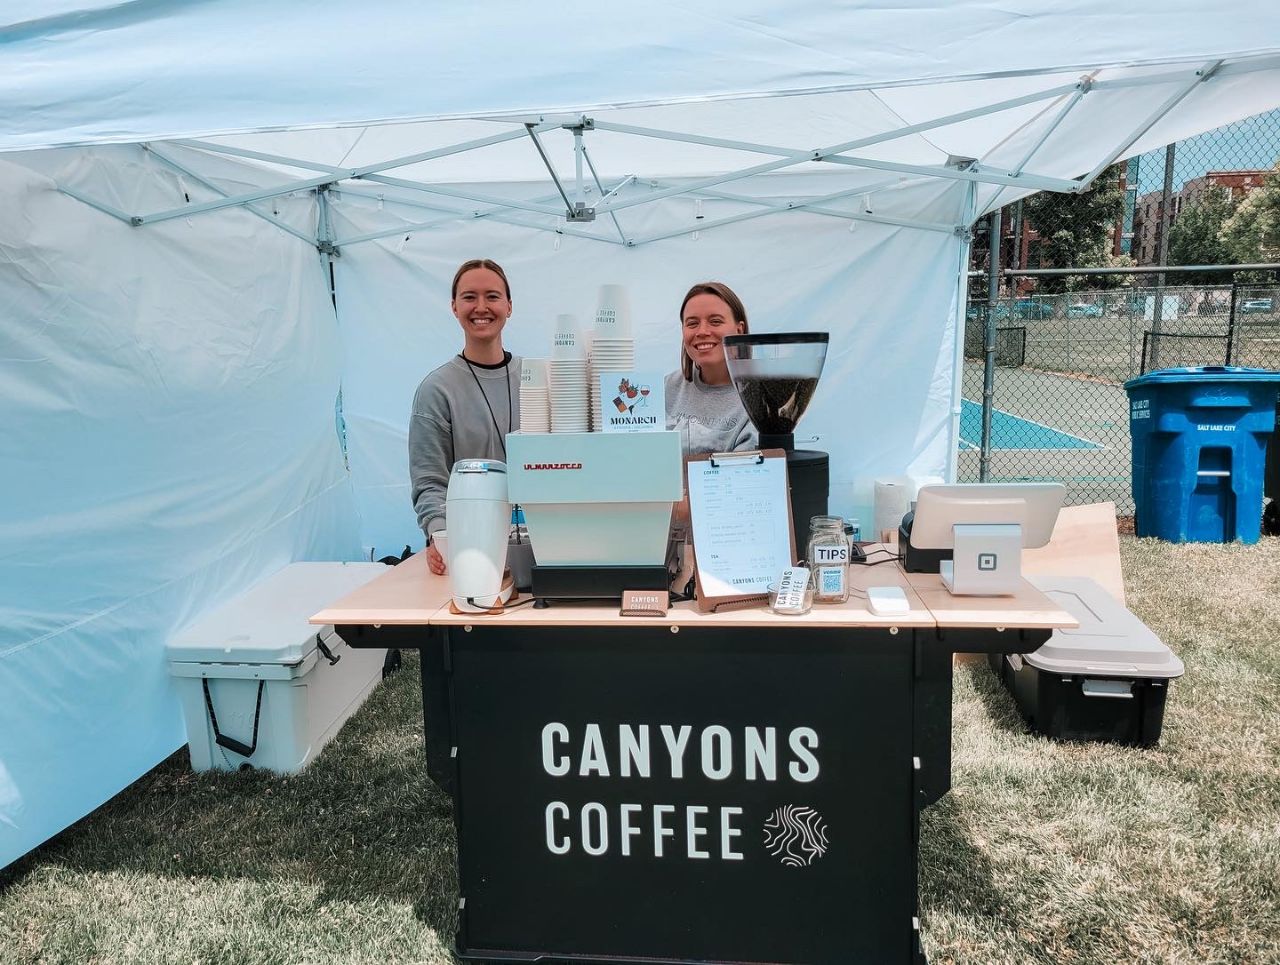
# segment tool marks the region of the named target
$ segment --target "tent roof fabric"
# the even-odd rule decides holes
[[[1119,4],[1111,0],[1065,0],[1052,6],[1027,0],[890,0],[878,4],[758,1],[631,3],[573,0],[553,5],[497,0],[478,7],[462,0],[423,4],[409,0],[352,4],[335,0],[206,0],[202,2],[15,0],[0,15],[0,150],[310,127],[363,126],[387,122],[699,101],[791,92],[877,88],[988,77],[1002,84],[1026,73],[1082,74],[1100,67],[1237,59],[1278,52],[1280,5],[1238,1],[1217,4],[1209,15],[1200,0],[1166,0]]]
[[[1029,2],[767,3],[620,4],[568,2],[551,8],[517,2],[415,4],[388,0],[357,6],[326,2],[58,3],[10,4],[0,35],[0,151],[119,142],[147,143],[157,159],[215,193],[192,207],[125,211],[105,205],[59,175],[59,188],[135,225],[336,183],[419,208],[390,223],[385,232],[482,216],[628,246],[800,208],[838,217],[944,232],[966,227],[958,212],[927,215],[920,188],[975,184],[975,200],[963,213],[978,215],[1038,190],[1080,191],[1112,161],[1280,105],[1280,44],[1261,49],[1256,38],[1280,38],[1280,7],[1241,3],[1206,18],[1199,2],[1128,4],[1075,0],[1046,11]],[[636,233],[619,218],[627,208],[681,195],[695,198],[696,216],[675,212],[670,222]],[[211,152],[224,152],[274,173],[249,192],[210,180]],[[595,210],[596,220],[565,218],[575,203]]]

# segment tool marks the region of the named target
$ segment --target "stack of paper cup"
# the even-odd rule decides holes
[[[549,392],[548,385],[548,363],[546,359],[532,358],[523,358],[522,362],[520,392],[520,431],[528,433],[547,433],[551,429]]]
[[[552,357],[547,361],[551,433],[589,431],[589,377],[585,343],[572,315],[559,315],[553,341]]]
[[[626,289],[623,285],[607,284],[600,287],[594,324],[591,351],[591,408],[594,424],[598,427],[603,424],[602,401],[600,395],[600,374],[629,372],[634,369],[635,354],[630,307]]]

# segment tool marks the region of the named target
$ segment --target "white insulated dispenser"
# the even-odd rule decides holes
[[[483,612],[510,599],[513,587],[503,581],[511,519],[506,465],[500,461],[471,459],[456,461],[451,472],[446,496],[447,544],[447,569],[455,609],[465,612]]]

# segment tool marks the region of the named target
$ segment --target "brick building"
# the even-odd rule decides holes
[[[1171,199],[1171,225],[1185,207],[1196,204],[1214,190],[1229,192],[1230,199],[1237,201],[1262,184],[1271,171],[1264,169],[1209,171],[1203,175],[1186,181],[1180,191],[1174,193]],[[1159,255],[1162,191],[1152,191],[1138,197],[1134,212],[1132,254],[1139,265],[1157,264]]]

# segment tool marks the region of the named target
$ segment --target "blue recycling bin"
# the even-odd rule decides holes
[[[1267,441],[1276,428],[1277,393],[1280,389],[1280,372],[1254,368],[1207,366],[1153,371],[1124,383],[1129,397],[1132,446],[1132,492],[1135,504],[1137,535],[1157,537],[1174,542],[1255,542],[1259,541]]]

